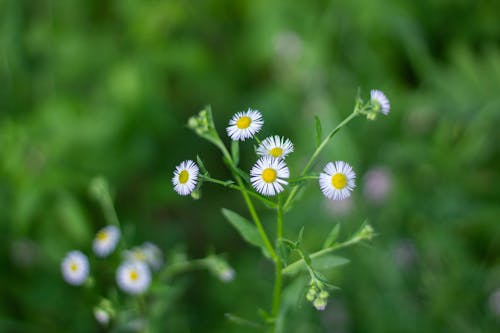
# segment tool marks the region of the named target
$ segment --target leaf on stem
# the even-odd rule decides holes
[[[271,257],[266,249],[261,237],[256,227],[249,221],[243,217],[236,213],[230,210],[223,208],[222,213],[224,216],[230,223],[240,234],[244,240],[253,245],[261,248],[264,254],[268,257]]]
[[[350,260],[346,258],[340,256],[329,254],[323,256],[316,258],[315,257],[312,261],[312,265],[315,270],[329,270],[333,268],[347,264],[351,261]]]
[[[202,160],[199,156],[198,154],[197,156],[197,163],[200,169],[202,174],[206,174],[208,176],[209,174]]]
[[[278,240],[276,248],[277,248],[277,253],[279,256],[282,262],[285,266],[288,265],[288,261],[290,254],[293,249],[293,242],[291,242],[292,244],[285,242],[281,239],[282,240]]]
[[[335,226],[328,235],[322,247],[322,249],[328,248],[332,246],[334,244],[338,237],[340,229],[340,223],[339,223],[335,225]]]
[[[308,255],[304,255],[304,260],[298,265],[292,264],[286,268],[285,274],[290,275],[294,275],[302,271],[306,270],[308,265],[312,267],[315,270],[328,270],[351,262],[346,258],[334,255],[329,254],[323,256],[311,259]]]
[[[264,325],[261,324],[232,314],[230,313],[226,313],[225,316],[228,320],[236,324],[243,326],[251,327],[257,329],[263,329]]]
[[[316,139],[316,147],[317,147],[321,144],[322,140],[322,129],[321,122],[318,116],[315,115],[314,117],[315,121]]]
[[[237,166],[239,163],[239,141],[233,140],[231,143],[231,153],[234,165]]]
[[[296,242],[296,247],[299,248],[302,242],[304,229],[304,226],[302,226],[299,232],[298,238]]]

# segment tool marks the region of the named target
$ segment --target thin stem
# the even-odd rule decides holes
[[[276,318],[279,312],[281,298],[282,284],[283,280],[282,273],[282,265],[281,260],[278,255],[275,261],[275,281],[273,294],[272,315],[274,319],[272,332],[274,332],[276,325]],[[278,194],[277,217],[277,240],[281,239],[283,236],[283,203],[282,196]]]
[[[141,296],[138,296],[138,301],[140,314],[144,317],[144,325],[142,328],[141,333],[148,333],[149,331],[149,320],[147,320],[147,316],[148,312],[147,311],[147,307],[145,299],[143,295],[139,295]]]
[[[330,139],[344,126],[353,119],[359,114],[358,107],[357,104],[353,112],[338,125],[330,132],[316,149],[304,168],[300,175],[301,177],[305,176],[311,167],[315,160],[324,148]],[[289,207],[297,192],[299,188],[299,185],[295,185],[292,189],[284,205],[285,212]]]
[[[199,268],[203,268],[207,266],[209,258],[204,258],[202,259],[198,259],[174,263],[166,267],[159,274],[159,280],[162,281],[168,280],[168,279],[177,274],[183,273],[190,270]]]
[[[236,169],[232,161],[230,154],[225,146],[219,138],[219,144],[217,144],[226,159],[230,164],[230,168],[233,175],[240,188],[239,189],[243,197],[252,218],[257,228],[266,248],[270,255],[273,261],[277,261],[277,256],[275,251],[269,240],[269,239],[257,214],[254,206],[249,196],[249,193],[243,183],[241,178],[234,169]]]
[[[332,252],[355,244],[367,238],[358,236],[344,242],[336,244],[330,247],[321,250],[314,253],[309,256],[312,259],[320,257],[324,255]],[[288,274],[296,270],[298,266],[305,264],[304,256],[302,258],[291,264],[286,267],[282,270],[283,274]]]
[[[203,181],[209,182],[221,185],[228,188],[240,191],[242,191],[242,187],[229,183],[232,181],[224,181],[212,178],[208,176],[204,175],[201,176],[201,177]],[[263,197],[256,193],[249,191],[247,191],[248,195],[249,195],[263,202],[267,205],[273,208],[277,206],[275,202],[266,198]]]

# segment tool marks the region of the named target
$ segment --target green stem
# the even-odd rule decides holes
[[[229,183],[231,181],[223,181],[216,179],[210,177],[205,175],[202,175],[201,177],[203,181],[209,182],[221,185],[228,188],[240,191],[243,189],[239,186]],[[267,205],[273,208],[277,207],[276,203],[268,199],[263,197],[256,193],[248,191],[247,193],[251,196],[261,201]]]
[[[101,202],[101,206],[105,216],[105,218],[108,224],[114,225],[118,227],[120,227],[120,223],[111,196],[108,189],[106,189],[106,193],[105,194],[100,201]]]
[[[209,260],[207,257],[202,259],[198,259],[178,262],[171,264],[163,269],[159,274],[159,281],[165,281],[177,274],[183,273],[194,269],[203,268],[207,267]]]
[[[137,301],[140,315],[144,317],[144,325],[142,328],[141,332],[144,333],[148,333],[149,331],[149,320],[147,320],[147,308],[145,300],[143,295],[141,295],[137,297]]]
[[[330,139],[344,126],[353,119],[359,114],[358,107],[357,104],[353,112],[338,125],[330,132],[316,149],[304,168],[299,177],[304,177],[307,173],[311,167],[315,160],[324,148]],[[297,192],[299,188],[299,185],[295,185],[292,189],[284,205],[285,212],[289,207]]]
[[[230,154],[225,146],[219,138],[219,142],[217,145],[230,165],[231,171],[238,185],[251,216],[257,228],[266,248],[270,255],[273,261],[277,261],[277,256],[275,251],[269,240],[269,239],[257,214],[254,206],[249,196],[249,193],[244,185],[242,180],[235,170],[235,167],[232,161]]]
[[[332,252],[355,244],[365,239],[364,237],[358,236],[349,240],[318,251],[310,255],[311,260]],[[289,265],[282,270],[283,274],[288,274],[296,270],[298,266],[305,264],[304,258],[302,255],[302,259],[298,260],[295,262]]]
[[[274,332],[276,327],[276,319],[278,315],[280,306],[283,277],[282,274],[282,265],[281,260],[278,255],[275,261],[275,281],[273,295],[272,312],[271,312],[274,319],[273,323],[272,332]],[[283,236],[283,204],[281,195],[278,195],[277,216],[277,239],[280,240]]]

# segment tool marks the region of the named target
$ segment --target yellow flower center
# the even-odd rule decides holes
[[[283,153],[283,149],[278,147],[274,147],[276,148],[272,148],[269,152],[270,155],[276,158],[277,157],[281,156]]]
[[[179,183],[181,184],[186,184],[189,178],[189,172],[186,170],[182,170],[179,175]]]
[[[340,173],[337,173],[332,176],[332,180],[331,181],[334,188],[339,190],[344,188],[346,186],[347,180],[346,176],[345,175]]]
[[[262,175],[262,179],[267,183],[271,183],[275,181],[277,177],[277,171],[271,168],[267,168],[263,170]]]
[[[141,251],[134,251],[133,253],[133,257],[138,260],[141,261],[145,261],[146,259],[146,255]]]
[[[245,129],[249,127],[251,123],[251,118],[247,116],[242,116],[244,117],[241,117],[237,120],[236,125],[239,129]]]
[[[99,241],[104,241],[108,238],[108,234],[104,231],[99,231],[101,232],[98,232],[97,236],[96,236]]]
[[[70,269],[72,272],[76,272],[78,269],[78,265],[75,263],[71,263],[70,268]]]
[[[132,281],[136,281],[139,277],[139,275],[136,270],[132,270],[131,272],[130,270],[130,278]]]

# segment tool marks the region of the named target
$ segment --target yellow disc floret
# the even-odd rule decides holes
[[[179,173],[179,177],[178,179],[180,184],[186,184],[189,179],[189,172],[187,170],[183,170]]]
[[[252,121],[250,117],[246,116],[242,116],[237,120],[236,125],[238,128],[239,129],[245,129],[249,127]]]
[[[70,269],[70,270],[74,272],[78,270],[78,266],[77,264],[73,262],[72,264],[71,262]]]
[[[130,278],[132,281],[136,281],[139,277],[139,276],[136,270],[132,270],[131,272],[130,270]]]
[[[267,183],[272,183],[276,180],[277,176],[277,173],[275,169],[271,168],[267,168],[263,170],[262,175],[262,179]]]
[[[272,148],[269,152],[270,155],[276,158],[281,156],[283,153],[283,149],[278,147],[274,147],[276,148]]]
[[[107,239],[108,237],[108,235],[106,231],[102,230],[97,233],[97,236],[96,236],[98,240],[103,241]]]
[[[339,190],[344,188],[346,186],[347,180],[346,176],[344,174],[340,173],[337,173],[332,176],[332,180],[331,180],[333,187]]]

